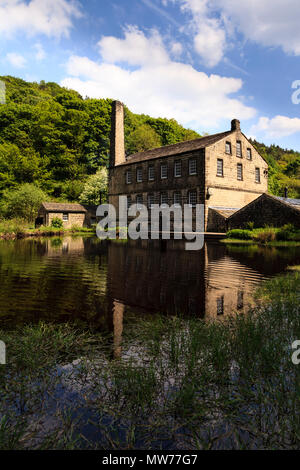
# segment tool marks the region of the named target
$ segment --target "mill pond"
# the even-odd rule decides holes
[[[288,274],[287,268],[300,264],[300,247],[274,247],[251,245],[228,245],[208,240],[200,252],[187,252],[179,241],[101,241],[93,237],[67,237],[0,241],[0,313],[1,317],[0,338],[7,347],[7,364],[0,366],[0,449],[17,449],[89,448],[98,449],[244,449],[299,448],[299,371],[291,361],[290,344],[299,332],[299,274]]]

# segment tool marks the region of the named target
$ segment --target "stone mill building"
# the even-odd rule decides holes
[[[118,210],[118,196],[127,195],[128,206],[134,203],[142,203],[150,208],[152,204],[188,204],[193,207],[196,203],[205,205],[205,232],[221,232],[226,230],[227,221],[233,214],[268,191],[268,164],[257,151],[241,130],[240,123],[237,119],[232,120],[230,130],[209,136],[149,150],[131,155],[125,156],[124,135],[124,108],[122,103],[115,101],[112,108],[112,122],[110,164],[109,200]]]

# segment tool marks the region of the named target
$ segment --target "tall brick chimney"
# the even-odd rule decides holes
[[[231,122],[231,131],[241,130],[240,129],[240,121],[236,119],[233,119]]]
[[[112,103],[111,126],[110,151],[110,167],[113,167],[125,162],[125,156],[124,133],[124,105],[119,101],[115,101]]]

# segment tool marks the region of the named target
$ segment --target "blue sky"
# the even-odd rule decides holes
[[[297,0],[189,0],[0,0],[0,74],[17,76],[30,81],[54,81],[79,91],[83,96],[116,98],[122,100],[134,112],[177,119],[181,124],[199,131],[212,133],[228,129],[232,118],[239,118],[245,133],[262,141],[300,150],[300,104],[292,103],[292,84],[300,78],[300,51],[299,4]]]

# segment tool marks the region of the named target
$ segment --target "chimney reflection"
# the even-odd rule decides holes
[[[113,303],[112,307],[113,321],[113,329],[114,333],[113,342],[113,355],[114,359],[118,359],[121,357],[122,347],[123,322],[125,306],[124,304],[118,301],[114,300]]]

